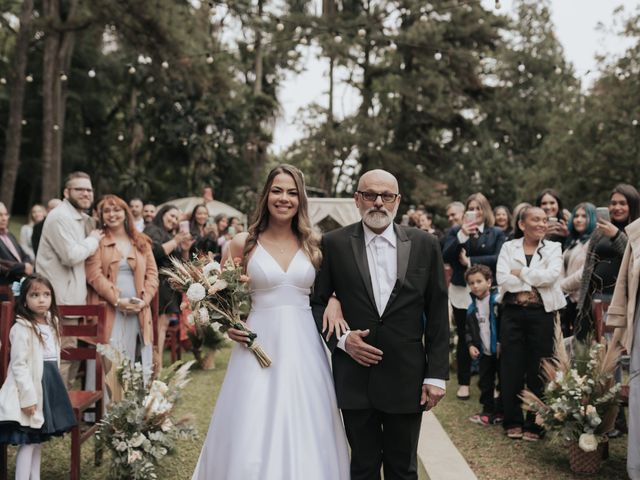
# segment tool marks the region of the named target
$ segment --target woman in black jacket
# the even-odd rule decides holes
[[[464,347],[466,328],[466,313],[471,300],[464,278],[464,272],[470,266],[476,264],[482,264],[490,267],[495,278],[497,258],[501,247],[505,240],[504,232],[499,228],[494,226],[494,215],[488,200],[482,193],[475,193],[468,197],[465,206],[465,220],[461,226],[456,226],[449,230],[444,241],[443,252],[443,260],[452,267],[452,275],[449,291],[449,297],[452,305],[459,346],[456,350],[457,373],[459,388],[457,394],[458,399],[469,399],[469,390],[471,361],[468,350]]]

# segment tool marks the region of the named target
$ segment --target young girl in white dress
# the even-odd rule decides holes
[[[15,480],[40,480],[41,444],[54,436],[59,436],[75,427],[76,422],[68,395],[59,371],[60,345],[59,314],[50,282],[43,275],[33,274],[23,280],[15,308],[16,318],[10,332],[11,346],[10,363],[6,379],[0,391],[0,443],[20,445],[16,458]]]
[[[296,167],[281,165],[270,172],[260,199],[255,220],[247,232],[239,234],[231,241],[225,258],[241,257],[252,282],[252,310],[247,320],[248,327],[258,335],[257,340],[273,362],[269,368],[261,368],[253,355],[244,345],[248,340],[245,333],[234,329],[229,330],[229,337],[236,341],[203,448],[193,478],[199,480],[347,480],[349,476],[349,457],[344,429],[337,405],[329,363],[309,306],[309,295],[321,257],[318,240],[313,234],[307,212],[307,203],[302,173]]]

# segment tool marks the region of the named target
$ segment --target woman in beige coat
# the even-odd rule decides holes
[[[152,371],[153,328],[150,304],[158,288],[158,273],[149,238],[135,229],[132,215],[126,202],[114,195],[105,195],[98,205],[99,218],[105,234],[95,254],[86,260],[86,271],[87,281],[92,289],[89,293],[89,303],[107,302],[107,311],[105,332],[110,344],[120,351],[133,362],[135,358],[137,345],[139,341],[143,370],[146,379],[150,378]]]
[[[638,291],[640,284],[640,218],[626,227],[628,241],[619,272],[611,304],[607,313],[607,326],[616,328],[612,341],[613,345],[619,344],[624,347],[631,357],[629,381],[630,392],[628,414],[628,442],[627,469],[629,477],[633,480],[640,480],[640,332],[640,312]]]

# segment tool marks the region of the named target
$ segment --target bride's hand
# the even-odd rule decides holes
[[[249,332],[244,331],[239,329],[229,328],[227,332],[228,336],[234,341],[240,343],[249,345],[250,341],[249,336]]]
[[[336,297],[332,296],[329,301],[323,315],[322,332],[327,334],[325,338],[327,342],[334,332],[335,330],[336,338],[340,338],[346,331],[350,330],[349,326],[343,316],[340,302]]]

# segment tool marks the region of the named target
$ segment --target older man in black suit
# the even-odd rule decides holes
[[[341,303],[343,313],[352,330],[327,342],[332,354],[334,378],[338,404],[342,410],[348,439],[351,447],[351,480],[378,480],[383,465],[385,480],[417,479],[417,446],[423,410],[433,408],[443,396],[449,368],[448,356],[449,334],[447,295],[440,247],[436,238],[418,229],[393,224],[400,200],[397,181],[391,173],[381,170],[374,170],[365,173],[360,179],[355,197],[363,221],[323,235],[323,261],[315,283],[312,306],[315,319],[320,329],[325,308],[331,296],[335,295]]]
[[[8,229],[10,215],[5,205],[0,202],[0,268],[2,273],[0,276],[0,285],[5,285],[21,279],[24,276],[33,273],[33,267],[32,260],[24,251],[20,246],[16,238]]]

